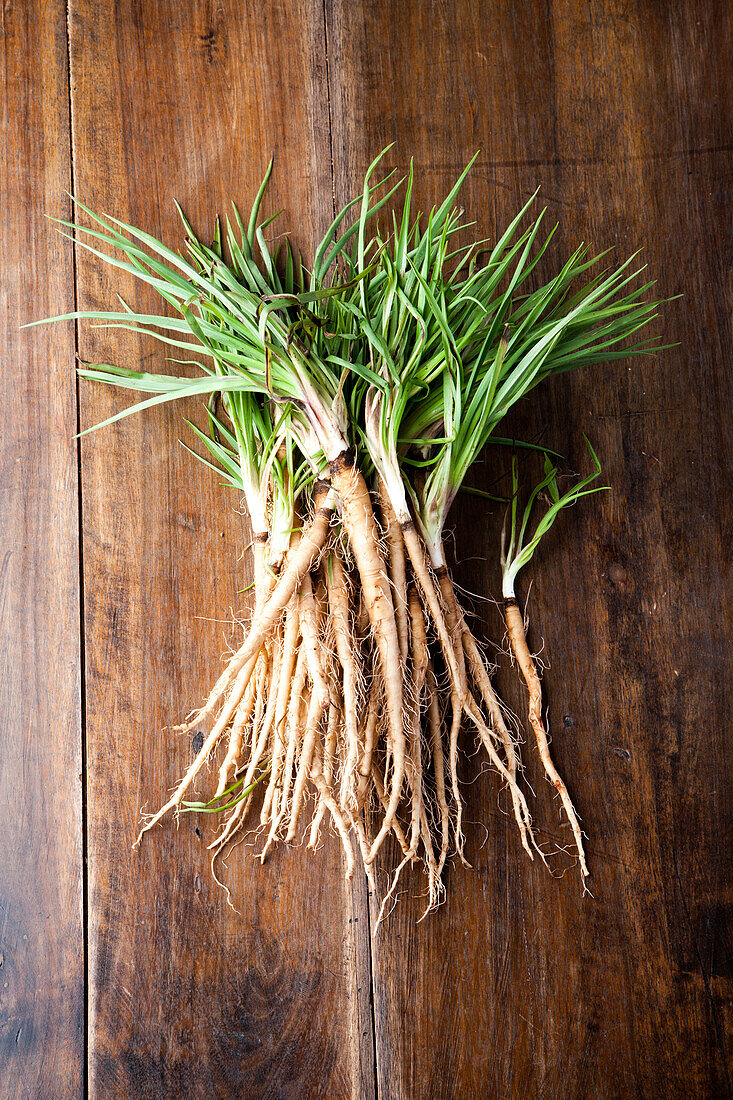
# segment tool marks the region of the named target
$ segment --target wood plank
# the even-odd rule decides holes
[[[81,692],[75,365],[73,324],[20,331],[25,321],[74,310],[73,260],[70,252],[60,252],[55,232],[44,216],[68,217],[71,173],[65,4],[30,2],[3,6],[0,57],[2,160],[0,164],[0,392],[4,419],[0,440],[0,711],[3,716],[0,791],[2,850],[0,881],[0,1096],[81,1098],[83,1083],[84,966],[82,886]]]
[[[194,409],[177,407],[132,419],[83,442],[83,482],[89,794],[90,1096],[341,1096],[362,1095],[361,1076],[370,1074],[372,1057],[360,1041],[365,1004],[356,987],[368,988],[368,939],[357,940],[359,898],[345,889],[339,845],[329,839],[315,858],[300,847],[275,852],[263,869],[238,847],[223,871],[236,913],[211,877],[205,846],[214,835],[214,822],[184,818],[178,829],[170,822],[147,837],[138,855],[131,851],[142,808],[154,809],[193,757],[192,739],[162,731],[206,696],[232,630],[225,624],[250,579],[244,551],[250,534],[236,511],[239,502],[177,444]],[[172,203],[175,196],[200,232],[234,199],[243,207],[251,203],[272,151],[277,158],[267,209],[285,209],[284,224],[306,250],[330,220],[332,198],[322,10],[306,3],[181,5],[171,0],[100,4],[71,0],[71,41],[74,151],[77,193],[95,210],[106,210],[181,246],[184,237]],[[155,300],[78,252],[79,307],[112,303],[115,289],[137,308],[157,306]],[[160,368],[164,360],[159,344],[82,328],[81,356]],[[120,395],[83,385],[80,420],[87,427],[127,403]]]
[[[680,346],[651,360],[597,369],[538,390],[512,420],[512,429],[525,438],[539,433],[583,469],[583,430],[596,444],[613,491],[578,508],[543,545],[532,571],[530,639],[551,663],[544,678],[557,762],[567,778],[589,836],[593,898],[582,899],[576,872],[557,882],[523,856],[495,784],[484,777],[466,786],[470,869],[451,869],[446,906],[417,928],[423,898],[405,895],[373,946],[379,1094],[385,1098],[460,1097],[708,1097],[728,1095],[730,1001],[729,855],[722,841],[730,821],[730,755],[723,750],[731,721],[730,459],[731,335],[724,288],[731,154],[724,53],[726,6],[553,0],[546,5],[451,3],[359,5],[327,0],[327,16],[337,202],[356,192],[370,158],[395,138],[394,164],[415,156],[418,200],[429,209],[478,147],[483,150],[464,194],[464,204],[482,236],[501,229],[539,184],[551,218],[562,223],[544,270],[582,239],[626,254],[640,246],[663,295],[686,295],[664,309],[659,331]],[[467,498],[455,512],[459,582],[482,597],[499,597],[499,511]],[[530,751],[528,777],[537,793],[536,812],[550,840],[566,834]],[[503,626],[494,605],[474,602],[486,637],[500,643]],[[523,695],[505,661],[497,683],[515,709],[524,707]],[[474,483],[489,486],[506,456],[491,453]],[[413,896],[423,885],[408,876],[403,884]],[[477,771],[474,760],[463,767],[466,781]]]

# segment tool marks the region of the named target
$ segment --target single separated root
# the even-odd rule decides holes
[[[528,646],[523,616],[515,599],[507,599],[505,603],[505,615],[510,642],[526,684],[529,694],[529,720],[535,735],[540,757],[548,778],[559,794],[567,817],[571,826],[578,854],[582,879],[585,881],[589,874],[586,861],[580,824],[565,784],[555,766],[550,753],[548,737],[542,719],[542,695],[540,679]]]

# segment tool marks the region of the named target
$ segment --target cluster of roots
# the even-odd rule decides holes
[[[291,842],[308,833],[308,847],[316,848],[322,827],[330,823],[342,842],[348,879],[353,875],[357,852],[371,880],[375,857],[391,833],[402,853],[379,917],[388,911],[403,867],[421,860],[427,875],[427,913],[443,900],[442,872],[449,855],[463,859],[462,798],[458,778],[460,730],[477,737],[491,767],[508,791],[521,842],[530,857],[546,858],[537,843],[521,779],[519,745],[491,681],[489,668],[460,608],[446,566],[431,567],[422,539],[413,523],[399,524],[383,494],[373,497],[349,454],[331,464],[331,480],[316,482],[310,515],[304,517],[279,570],[268,565],[268,535],[254,537],[255,607],[243,644],[231,657],[205,703],[179,730],[210,728],[198,754],[170,799],[146,824],[138,839],[168,812],[205,804],[184,801],[196,778],[221,742],[217,787],[206,806],[222,809],[222,825],[210,848],[215,859],[247,828],[259,833],[262,860],[277,841]],[[529,720],[546,774],[557,790],[572,828],[583,878],[587,875],[581,831],[565,785],[554,767],[543,722],[539,678],[527,645],[522,614],[513,602],[506,609],[507,634],[529,692]]]

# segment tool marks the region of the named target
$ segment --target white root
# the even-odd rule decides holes
[[[585,880],[589,875],[579,821],[566,786],[557,769],[550,754],[549,741],[542,719],[542,694],[540,680],[527,643],[523,616],[515,600],[507,599],[505,606],[505,614],[511,645],[529,692],[529,720],[535,735],[540,757],[547,776],[559,795],[572,830],[578,854],[582,879]]]
[[[287,713],[287,735],[280,740],[277,756],[273,760],[272,771],[268,788],[268,805],[270,820],[270,828],[267,840],[260,857],[263,862],[275,838],[279,826],[285,815],[300,724],[303,701],[307,677],[307,666],[304,652],[301,648],[298,654],[294,678],[288,686],[290,690]]]
[[[340,805],[345,808],[356,801],[352,788],[359,757],[358,704],[360,692],[360,679],[358,671],[356,639],[352,630],[348,583],[340,554],[332,552],[325,564],[329,606],[331,613],[337,654],[342,673],[344,707],[343,718],[346,746],[346,756],[342,772],[339,796]]]
[[[301,805],[306,784],[310,771],[318,733],[323,715],[328,704],[329,692],[319,648],[319,637],[316,606],[310,576],[306,574],[301,585],[300,608],[301,634],[311,685],[311,692],[293,794],[289,825],[285,841],[290,842],[295,838]]]
[[[309,526],[289,555],[287,565],[269,596],[253,620],[248,634],[239,650],[232,656],[204,705],[186,724],[178,728],[184,732],[203,722],[214,713],[222,697],[230,690],[229,701],[224,708],[226,712],[239,685],[243,685],[236,698],[235,709],[250,677],[243,675],[249,667],[251,675],[251,657],[257,654],[271,633],[305,574],[312,568],[320,555],[326,540],[334,505],[334,496],[329,492],[321,501]],[[225,728],[233,712],[233,708],[225,723]]]
[[[376,526],[370,496],[362,475],[347,455],[343,455],[330,464],[331,483],[340,496],[342,519],[358,569],[370,622],[379,657],[393,756],[392,785],[388,807],[380,830],[373,843],[368,862],[372,862],[387,835],[396,816],[401,796],[405,765],[405,735],[403,725],[403,670],[393,603],[388,579],[377,539]]]
[[[223,795],[236,775],[244,793],[209,848],[215,858],[244,826],[253,796],[248,787],[265,778],[260,823],[265,839],[259,858],[263,861],[278,838],[291,843],[296,837],[310,780],[316,794],[307,847],[316,850],[326,813],[344,848],[346,879],[354,875],[354,836],[370,883],[375,888],[373,864],[386,837],[393,833],[401,854],[375,923],[380,926],[394,904],[405,867],[419,859],[427,876],[427,901],[421,920],[445,897],[442,876],[453,834],[456,854],[463,860],[462,797],[458,785],[459,731],[463,715],[473,724],[494,768],[508,786],[523,846],[531,856],[538,851],[526,800],[518,784],[518,750],[479,647],[463,616],[447,568],[431,570],[423,543],[412,523],[398,523],[386,497],[381,502],[388,552],[384,559],[369,495],[360,473],[345,459],[330,466],[348,545],[334,538],[328,556],[318,565],[328,535],[334,490],[321,502],[307,531],[294,533],[280,580],[266,568],[264,542],[255,542],[256,596],[251,628],[200,714],[214,697],[221,709],[203,745],[172,797],[142,830],[135,844],[169,809],[175,809],[227,729],[228,747],[219,771],[215,799]],[[530,693],[530,716],[544,768],[560,795],[574,832],[583,878],[588,874],[577,815],[550,756],[548,738],[542,723],[539,677],[517,622],[518,610],[506,607],[511,643]],[[442,662],[450,677],[439,683],[431,656],[428,625],[436,631]],[[357,584],[352,588],[344,557],[357,564]],[[364,669],[369,669],[367,691],[361,681]],[[447,730],[443,721],[449,703],[451,715]]]
[[[338,737],[339,722],[342,718],[338,687],[332,686],[333,697],[329,707],[326,736],[323,751],[323,776],[327,784],[331,787],[333,778],[333,768]],[[317,847],[319,838],[320,828],[326,808],[323,798],[319,795],[317,808],[312,822],[308,847],[313,850]]]
[[[291,692],[293,679],[299,655],[297,646],[300,628],[299,617],[299,596],[296,592],[291,598],[286,612],[283,643],[283,652],[281,673],[277,685],[274,716],[274,744],[272,752],[272,769],[261,812],[261,823],[264,827],[269,820],[269,814],[275,788],[278,781],[284,748],[285,730],[288,702]]]
[[[251,679],[243,698],[238,707],[230,729],[227,753],[219,771],[219,779],[214,797],[218,798],[222,795],[239,760],[242,749],[245,728],[254,712],[256,703],[262,698],[263,681],[261,676],[255,675]],[[261,651],[258,663],[258,672],[267,662]]]

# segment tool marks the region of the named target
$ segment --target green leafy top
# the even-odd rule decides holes
[[[209,407],[207,432],[194,428],[208,455],[202,459],[222,471],[227,482],[244,491],[255,526],[271,523],[274,511],[285,525],[297,494],[349,445],[357,450],[363,471],[377,471],[401,520],[415,513],[435,564],[442,564],[442,536],[449,509],[472,463],[514,404],[546,378],[587,364],[655,350],[654,339],[627,342],[656,316],[659,301],[650,300],[634,256],[616,268],[598,270],[601,259],[580,246],[555,276],[533,289],[530,285],[555,231],[542,235],[544,211],[529,219],[533,195],[490,249],[485,241],[457,246],[456,235],[468,227],[454,203],[473,161],[462,172],[443,202],[424,219],[412,212],[414,168],[395,183],[393,172],[373,183],[386,149],[369,165],[362,192],[337,215],[317,249],[309,272],[286,239],[271,253],[264,234],[274,218],[259,219],[272,164],[268,168],[245,224],[236,207],[223,224],[217,219],[212,244],[204,245],[181,212],[187,235],[185,256],[119,219],[97,216],[79,203],[92,225],[61,224],[82,248],[153,287],[169,306],[168,314],[137,314],[126,306],[119,312],[85,311],[63,315],[149,334],[176,352],[172,363],[197,363],[198,376],[143,372],[102,364],[83,364],[79,376],[152,395],[95,426],[109,425],[137,411],[186,396],[220,399],[227,423]],[[402,205],[386,234],[376,217],[404,183]]]
[[[594,467],[593,473],[575,484],[561,495],[557,483],[558,467],[552,464],[549,455],[545,454],[544,477],[531,491],[519,521],[519,482],[516,455],[512,457],[512,497],[502,533],[501,559],[503,579],[503,597],[512,600],[515,596],[515,579],[520,570],[530,562],[542,538],[550,529],[562,510],[574,504],[582,497],[605,490],[610,487],[593,485],[601,473],[601,465],[587,437],[586,442]],[[538,502],[546,498],[548,505],[530,535],[528,530],[532,513]],[[507,522],[509,527],[509,539],[507,544],[506,534]]]

